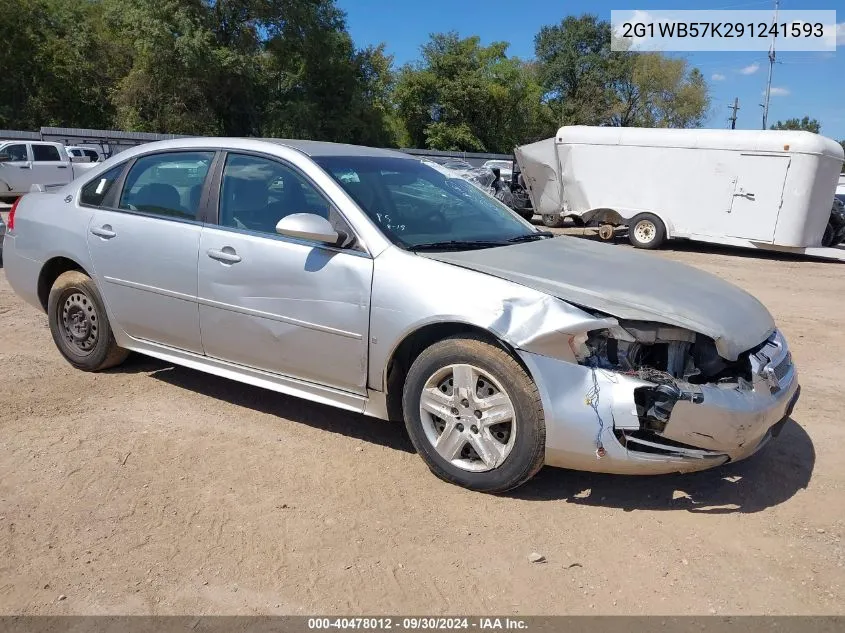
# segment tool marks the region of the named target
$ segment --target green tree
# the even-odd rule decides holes
[[[19,129],[34,129],[46,125],[100,128],[111,124],[114,113],[109,93],[118,76],[125,72],[126,60],[121,53],[121,46],[110,37],[102,22],[102,5],[86,0],[5,0],[0,15],[0,66],[4,70],[3,89],[0,93],[0,127]]]
[[[604,125],[658,127],[692,127],[701,125],[706,117],[710,102],[706,81],[698,69],[690,68],[685,60],[668,57],[659,53],[640,53],[628,51],[611,51],[611,24],[592,15],[570,16],[557,25],[543,27],[535,38],[535,48],[544,102],[548,103],[559,125]]]
[[[392,113],[387,96],[392,86],[391,60],[380,46],[357,51],[345,27],[345,15],[332,0],[73,0],[103,3],[113,39],[126,43],[129,59],[128,70],[116,81],[111,94],[117,127],[129,130],[209,135],[293,137],[387,145],[394,141],[389,119]]]
[[[275,136],[300,136],[313,139],[378,144],[389,143],[385,106],[381,100],[386,86],[391,85],[390,62],[380,47],[357,52],[345,27],[345,14],[330,0],[270,0],[269,5],[271,9],[263,26],[269,37],[265,43],[268,59],[268,76],[270,88],[265,133]]]
[[[610,50],[611,29],[609,22],[600,20],[594,15],[584,15],[580,17],[569,16],[563,19],[559,25],[543,26],[535,38],[535,53],[539,68],[539,77],[543,92],[543,99],[551,108],[559,125],[595,125],[607,123],[612,114],[614,99],[614,87],[630,70],[626,53],[617,53]]]
[[[809,118],[808,116],[804,116],[802,119],[794,118],[788,119],[785,121],[777,121],[774,125],[770,126],[770,129],[775,130],[787,130],[808,131],[816,134],[820,134],[821,126],[818,120]]]
[[[393,96],[398,115],[410,146],[450,150],[510,152],[516,144],[554,133],[547,110],[540,102],[540,91],[534,68],[518,59],[506,57],[508,43],[496,42],[483,47],[478,37],[461,38],[456,32],[434,34],[422,48],[422,58],[418,63],[407,65],[400,70]]]
[[[213,34],[205,22],[204,3],[200,0],[107,0],[107,16],[115,36],[129,43],[132,53],[132,63],[128,73],[116,85],[113,97],[117,112],[116,123],[120,129],[198,135],[213,135],[221,132],[221,127],[211,104],[212,80],[216,75],[217,53]]]
[[[617,81],[612,101],[610,122],[617,126],[660,127],[687,128],[700,126],[704,123],[710,103],[709,93],[703,76],[697,68],[690,69],[686,59],[670,58],[658,53],[637,53],[629,56],[625,62],[626,70]]]

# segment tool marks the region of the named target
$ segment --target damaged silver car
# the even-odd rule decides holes
[[[14,291],[46,313],[57,348],[74,367],[94,372],[121,363],[131,350],[210,373],[376,417],[403,421],[419,454],[438,477],[474,490],[499,493],[528,481],[543,464],[608,473],[649,474],[699,470],[748,457],[777,435],[799,397],[797,374],[786,343],[765,307],[744,291],[699,270],[643,254],[540,231],[470,183],[397,152],[317,142],[234,139],[182,139],[144,145],[119,154],[56,193],[28,193],[12,209],[4,247],[5,272]]]

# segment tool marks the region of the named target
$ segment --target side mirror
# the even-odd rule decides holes
[[[281,235],[333,245],[340,244],[341,236],[332,226],[328,220],[318,215],[310,213],[294,213],[283,218],[276,224],[276,232]]]

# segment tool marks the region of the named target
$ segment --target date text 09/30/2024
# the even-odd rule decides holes
[[[473,630],[527,630],[528,624],[525,619],[506,617],[479,617],[475,618],[459,617],[404,617],[400,618],[382,617],[337,617],[333,618],[309,618],[307,624],[308,630],[330,630],[334,629],[369,630]]]

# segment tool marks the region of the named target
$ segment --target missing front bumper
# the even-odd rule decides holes
[[[723,388],[702,386],[700,401],[680,401],[675,404],[662,431],[644,429],[634,397],[635,389],[655,386],[637,378],[603,370],[597,370],[535,354],[519,352],[540,389],[546,415],[546,463],[550,465],[597,472],[632,474],[654,474],[700,470],[749,457],[780,432],[796,404],[800,391],[795,366],[781,376],[779,387],[774,393],[762,380],[752,389]],[[605,449],[603,458],[596,458],[597,438]],[[588,401],[584,395],[597,390],[598,398]]]

